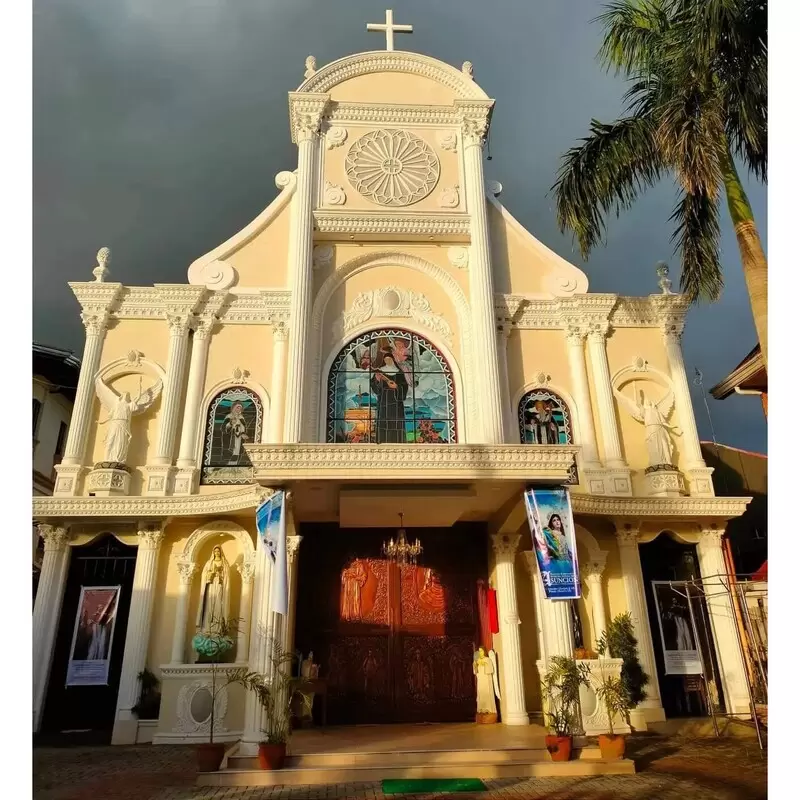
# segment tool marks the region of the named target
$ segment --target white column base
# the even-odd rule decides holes
[[[689,487],[690,496],[710,497],[714,497],[714,489],[712,479],[713,468],[704,467],[685,469],[685,477]]]
[[[87,491],[97,497],[126,496],[130,495],[130,471],[122,465],[114,466],[112,462],[101,462],[92,469],[89,473],[86,480]]]
[[[646,471],[647,491],[649,496],[660,497],[670,497],[675,498],[683,495],[683,479],[681,473],[674,469],[660,469],[656,471]]]
[[[587,468],[582,469],[583,480],[588,490],[589,494],[596,495],[606,495],[606,472],[601,468]]]
[[[68,465],[60,464],[55,467],[57,475],[53,495],[56,496],[78,496],[80,492],[83,475],[88,471],[88,468],[80,465]]]
[[[169,465],[149,465],[144,467],[145,477],[145,484],[143,488],[143,493],[148,496],[167,496],[172,494],[174,472],[175,468]]]
[[[632,470],[627,468],[608,468],[604,470],[605,478],[605,494],[612,496],[632,496],[632,484],[631,480]]]
[[[511,726],[518,726],[529,725],[530,723],[529,715],[525,712],[517,711],[512,711],[507,713],[507,717],[501,720],[503,724]]]
[[[173,485],[173,495],[188,495],[197,494],[199,490],[200,470],[192,467],[185,468],[179,467],[174,474]]]
[[[119,711],[120,718],[115,720],[111,740],[111,745],[122,745],[135,744],[137,740],[139,723],[137,718],[129,712]],[[127,718],[121,718],[125,714]]]

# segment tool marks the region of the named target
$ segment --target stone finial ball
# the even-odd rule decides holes
[[[110,248],[106,247],[102,247],[98,252],[96,257],[99,265],[105,265],[109,263],[111,259],[111,252]]]

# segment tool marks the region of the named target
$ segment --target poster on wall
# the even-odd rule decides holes
[[[530,489],[525,492],[525,504],[535,552],[546,598],[550,600],[578,599],[581,591],[573,517],[569,492],[562,487],[543,489]]]
[[[66,686],[108,685],[111,652],[121,586],[117,586],[89,587],[82,586],[74,628],[67,671]]]
[[[652,581],[652,585],[656,602],[661,642],[664,655],[665,673],[677,675],[702,675],[704,671],[701,656],[693,627],[692,612],[689,606],[689,595],[688,586],[685,582]]]
[[[284,491],[277,491],[256,509],[256,524],[262,546],[266,549],[273,566],[273,576],[271,592],[272,607],[274,611],[283,615],[288,614],[288,571],[286,542],[285,495]]]

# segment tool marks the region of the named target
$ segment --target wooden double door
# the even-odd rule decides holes
[[[474,719],[476,701],[472,663],[479,636],[477,584],[487,576],[487,538],[484,524],[462,524],[449,529],[410,529],[410,539],[419,538],[425,550],[417,566],[398,566],[381,556],[381,543],[397,533],[390,529],[341,529],[335,525],[302,525],[303,542],[299,562],[296,646],[320,664],[320,676],[328,681],[328,722],[334,724],[409,722],[454,722]]]

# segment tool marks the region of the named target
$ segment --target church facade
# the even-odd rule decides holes
[[[354,54],[320,68],[309,58],[303,84],[289,95],[289,125],[298,153],[297,168],[277,174],[277,196],[255,220],[189,267],[187,283],[129,287],[111,280],[108,250],[100,251],[93,281],[71,283],[87,334],[72,420],[53,496],[33,499],[45,550],[34,614],[34,730],[109,729],[114,743],[199,741],[207,738],[210,668],[191,648],[211,592],[240,623],[230,660],[264,669],[264,631],[273,631],[289,650],[313,651],[326,687],[329,723],[462,720],[474,718],[475,585],[496,590],[500,721],[523,726],[541,709],[539,677],[548,657],[593,647],[613,616],[630,611],[650,685],[634,719],[638,727],[665,717],[658,635],[640,549],[666,539],[692,551],[701,577],[712,581],[725,572],[721,540],[727,521],[743,513],[748,499],[717,498],[700,447],[680,344],[687,304],[663,276],[659,292],[644,298],[590,293],[586,276],[525,231],[498,199],[502,187],[484,176],[484,146],[494,106],[466,62],[460,70],[422,54],[390,50]],[[584,596],[573,605],[544,599],[522,498],[526,487],[567,485],[574,517]],[[288,491],[289,615],[275,615],[268,598],[268,561],[258,541],[254,509],[277,488]],[[719,592],[707,603],[721,708],[747,714],[748,696],[730,604]],[[261,721],[253,700],[231,686],[217,697],[216,737],[257,743]],[[383,542],[396,535],[400,522],[424,549],[415,570],[394,570],[380,554]],[[139,714],[140,674],[146,668],[161,681],[161,705],[154,720]],[[104,666],[88,669],[81,636]]]

